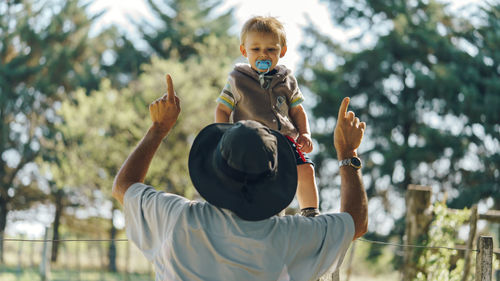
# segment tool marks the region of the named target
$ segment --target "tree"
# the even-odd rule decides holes
[[[149,68],[144,64],[150,61],[147,54],[136,49],[133,43],[124,35],[120,35],[117,29],[113,28],[102,33],[101,38],[108,48],[103,54],[108,58],[101,63],[103,71],[107,73],[110,78],[104,85],[109,89],[115,91],[126,85],[136,83],[137,78],[143,70]],[[99,179],[103,174],[102,170],[111,175],[116,174],[116,166],[120,160],[111,158],[98,163],[100,171],[96,174],[88,174],[79,179],[75,179],[72,173],[71,166],[77,163],[84,166],[88,163],[82,163],[86,158],[80,159],[75,155],[67,155],[60,150],[65,150],[69,147],[80,150],[82,149],[76,147],[89,139],[71,134],[62,133],[58,141],[60,144],[53,143],[53,147],[60,146],[60,148],[52,151],[55,156],[52,162],[57,163],[58,167],[51,166],[51,170],[57,171],[56,180],[52,181],[58,183],[57,191],[64,190],[72,191],[77,190],[84,191],[81,196],[90,198],[86,205],[87,207],[91,205],[92,191],[106,184],[105,181],[109,186],[109,178],[105,180]],[[200,59],[199,56],[205,55],[222,57],[211,67],[222,68],[233,60],[237,53],[237,44],[230,45],[237,42],[235,38],[227,35],[227,30],[220,26],[220,31],[226,33],[224,42],[226,46],[222,48],[219,47],[218,35],[222,35],[222,33],[215,33],[205,34],[201,40],[191,44],[196,45],[197,52],[188,54],[194,59]],[[114,261],[115,249],[111,242],[109,252],[109,270],[115,271]],[[213,22],[221,22],[221,19],[231,20],[229,13],[220,16],[220,18],[214,16]],[[82,103],[88,102],[83,97],[81,102],[77,100],[75,106],[80,110],[84,110],[85,107]],[[65,208],[64,204],[55,204],[61,208],[56,208],[56,218],[59,218],[58,214],[62,214]],[[110,237],[114,238],[117,233],[111,220]],[[184,24],[193,25],[194,18],[184,18]],[[53,260],[55,260],[57,255],[57,244],[55,244],[56,248],[53,252]],[[176,43],[179,38],[174,36],[168,39]],[[199,67],[202,65],[191,62],[190,67]],[[178,61],[178,56],[174,54],[168,54]],[[68,126],[74,126],[75,122],[68,121]],[[219,85],[222,81],[212,81],[215,85]],[[129,147],[135,143],[125,143],[125,147]],[[88,154],[89,152],[97,146],[87,148]],[[54,240],[58,234],[58,231],[54,231]],[[92,95],[101,95],[104,93],[96,92]],[[95,116],[102,117],[100,112],[97,112]],[[53,198],[62,198],[55,193]],[[190,32],[185,30],[187,36],[191,36]],[[182,60],[187,60],[189,56],[185,56]],[[109,133],[108,137],[114,135],[114,133]],[[184,39],[183,44],[189,44]],[[56,221],[53,225],[59,225]],[[208,81],[213,78],[207,77]],[[113,209],[117,208],[115,203]],[[86,90],[87,95],[91,94]],[[134,138],[129,139],[134,142]],[[85,172],[90,170],[83,169]],[[92,97],[90,100],[95,101]],[[206,20],[203,24],[207,24]],[[148,116],[140,116],[143,118]],[[110,146],[115,147],[111,143]]]
[[[144,22],[138,26],[145,40],[153,53],[162,58],[168,59],[174,57],[182,61],[184,61],[193,56],[199,56],[207,46],[207,40],[212,37],[217,38],[218,42],[217,47],[223,45],[230,46],[238,40],[228,32],[233,25],[232,9],[222,12],[217,10],[222,1],[218,0],[164,0],[160,2],[153,0],[147,0],[151,9],[157,17],[159,24]],[[227,56],[234,58],[238,55],[237,45],[235,49],[229,47]]]
[[[500,3],[487,4],[474,14],[479,24],[466,26],[464,33],[463,40],[472,47],[471,51],[475,53],[469,63],[471,67],[464,69],[455,68],[455,73],[462,82],[459,97],[463,101],[459,109],[468,119],[465,133],[471,141],[468,147],[468,152],[477,162],[477,166],[473,167],[457,164],[456,168],[461,171],[462,177],[457,185],[461,193],[451,201],[451,205],[455,207],[470,206],[482,199],[490,197],[494,199],[494,209],[500,209],[500,126],[500,117],[498,113],[500,106],[500,84],[497,79],[500,74],[500,52],[498,48],[500,41],[500,35],[497,31],[500,26]]]
[[[459,195],[450,202],[451,207],[460,208],[471,205],[483,199],[493,198],[493,209],[500,210],[500,125],[500,117],[498,113],[500,106],[500,84],[498,80],[500,73],[500,52],[498,48],[500,41],[500,35],[498,31],[500,27],[500,3],[497,1],[490,4],[486,4],[474,14],[480,24],[473,26],[468,26],[464,34],[464,40],[473,47],[473,51],[477,52],[470,63],[471,67],[466,72],[456,68],[457,74],[464,83],[461,89],[461,97],[464,105],[461,109],[468,118],[468,125],[466,129],[466,133],[472,141],[469,145],[468,152],[476,165],[472,166],[459,163],[456,168],[460,169],[462,176],[458,185]],[[500,243],[500,227],[497,227],[498,238]]]
[[[448,192],[453,197],[468,172],[466,167],[473,147],[485,140],[477,137],[474,131],[498,127],[497,109],[498,105],[494,78],[483,80],[481,76],[498,77],[498,61],[492,62],[498,55],[498,51],[490,46],[480,46],[479,42],[487,42],[474,29],[471,18],[463,18],[447,12],[446,5],[433,1],[377,1],[367,0],[362,2],[340,1],[329,1],[333,21],[344,27],[358,26],[365,30],[350,42],[350,52],[310,26],[305,33],[311,35],[309,43],[303,45],[305,71],[298,77],[317,97],[318,101],[312,112],[317,119],[315,136],[323,148],[326,142],[331,142],[329,136],[323,134],[323,124],[330,128],[336,114],[330,110],[337,107],[343,97],[352,96],[352,108],[367,125],[366,144],[361,151],[365,164],[366,185],[370,197],[379,197],[373,202],[381,202],[386,211],[398,217],[394,202],[410,183],[437,186],[441,192]],[[476,159],[490,170],[492,177],[486,182],[476,176],[475,188],[480,182],[489,191],[481,193],[478,199],[498,194],[498,184],[485,186],[492,180],[498,179],[498,161],[488,157]],[[319,173],[324,178],[324,167],[334,156],[332,152],[321,149],[318,159]],[[492,35],[499,22],[482,21],[482,33]],[[470,53],[470,46],[486,54],[487,58]],[[493,134],[490,129],[492,143],[498,143],[498,133]],[[499,153],[498,145],[484,155]],[[373,41],[370,47],[362,44],[369,38]],[[465,38],[475,35],[476,42]],[[477,172],[483,173],[485,168],[478,168]],[[498,10],[492,9],[492,13],[497,16]]]
[[[200,59],[194,57],[183,62],[174,59],[168,60],[153,58],[151,65],[143,65],[144,73],[127,87],[120,90],[112,88],[110,81],[104,80],[99,89],[87,96],[82,88],[75,93],[75,101],[64,101],[59,112],[62,122],[57,126],[64,138],[58,154],[61,163],[50,167],[54,181],[73,190],[99,190],[109,198],[114,177],[126,157],[144,134],[151,123],[148,108],[148,104],[165,92],[164,77],[165,73],[172,73],[177,93],[181,99],[182,113],[176,127],[168,137],[168,146],[161,146],[150,167],[146,182],[163,190],[193,198],[196,194],[190,182],[187,169],[187,160],[191,143],[196,133],[206,125],[212,123],[216,98],[223,86],[232,61],[228,58],[221,59],[220,65],[212,63],[211,57],[227,53],[225,48],[208,48]],[[116,230],[111,223],[111,239],[116,238]],[[117,203],[113,200],[112,214],[118,209]],[[110,249],[115,245],[110,242]],[[110,263],[114,260],[111,256]]]
[[[103,58],[101,61],[101,67],[106,76],[102,76],[111,80],[114,87],[119,88],[125,87],[130,82],[137,79],[141,72],[141,65],[149,62],[150,58],[147,53],[138,49],[134,43],[125,35],[120,32],[115,26],[103,31],[100,35],[107,48],[103,53]]]
[[[100,74],[101,45],[99,38],[89,38],[88,33],[91,22],[96,18],[85,15],[85,6],[76,1],[62,1],[49,8],[46,2],[26,0],[27,1],[8,1],[0,5],[0,89],[0,179],[0,236],[3,237],[8,211],[17,208],[27,208],[29,204],[19,205],[15,202],[28,202],[39,201],[41,197],[38,187],[34,183],[34,178],[38,177],[33,160],[43,154],[44,145],[54,134],[51,127],[57,118],[53,107],[54,103],[64,97],[65,93],[70,92],[78,86],[89,90],[96,87]],[[0,260],[3,260],[3,239],[0,243]],[[27,190],[38,193],[37,197],[28,196]]]

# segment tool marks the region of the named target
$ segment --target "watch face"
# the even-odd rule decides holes
[[[352,159],[351,157],[351,162],[353,165],[354,166],[359,167],[361,166],[361,162],[359,158],[355,157],[353,157]]]

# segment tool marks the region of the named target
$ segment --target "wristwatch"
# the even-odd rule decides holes
[[[358,168],[359,170],[362,166],[360,158],[356,157],[351,157],[353,158],[350,158],[339,161],[339,167],[346,166],[350,166],[357,170]]]

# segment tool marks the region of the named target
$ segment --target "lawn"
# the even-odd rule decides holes
[[[115,273],[93,270],[79,270],[81,271],[73,270],[55,269],[51,271],[49,280],[54,281],[69,281],[73,280],[77,281],[122,281],[120,280],[129,281],[154,281],[154,277],[152,274],[124,273]],[[7,266],[0,266],[0,281],[28,281],[41,280],[38,268],[27,268],[21,269],[17,267]]]

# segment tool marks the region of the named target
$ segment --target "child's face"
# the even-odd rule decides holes
[[[269,71],[273,69],[277,64],[280,58],[284,56],[287,50],[286,46],[281,47],[278,37],[269,33],[253,32],[248,33],[246,38],[244,44],[240,45],[240,50],[243,56],[247,58],[252,68],[257,71],[262,72],[268,71],[257,68],[256,63],[257,60],[271,60],[272,63]]]

